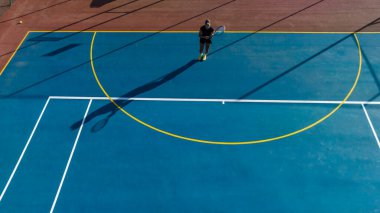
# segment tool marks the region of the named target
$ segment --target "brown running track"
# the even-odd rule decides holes
[[[39,30],[56,31],[69,30],[82,31],[103,30],[107,31],[116,30],[145,30],[164,31],[187,30],[198,30],[206,18],[211,18],[213,25],[226,25],[228,30],[243,31],[296,31],[319,32],[343,32],[366,31],[380,31],[380,0],[295,0],[291,1],[277,0],[15,0],[11,8],[0,17],[0,69],[4,66],[24,36],[27,31]],[[16,24],[22,19],[23,24]]]

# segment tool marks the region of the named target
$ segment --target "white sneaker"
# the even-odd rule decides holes
[[[203,56],[203,53],[201,53],[198,58],[198,60],[202,60]]]

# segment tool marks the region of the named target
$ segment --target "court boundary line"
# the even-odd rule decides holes
[[[87,31],[75,30],[61,30],[57,31],[51,30],[28,30],[21,41],[16,49],[3,67],[0,72],[0,76],[1,76],[21,46],[24,42],[27,36],[31,33],[92,33],[96,32],[107,33],[196,33],[199,31],[191,30],[177,30],[173,31],[147,30],[91,30]],[[254,34],[252,33],[261,34],[279,34],[283,33],[290,34],[355,34],[353,33],[360,34],[380,34],[380,32],[338,32],[318,31],[314,32],[310,31],[259,31],[242,31],[234,30],[228,31],[228,30],[224,33],[249,33]]]
[[[56,194],[55,198],[51,207],[50,213],[52,213],[53,212],[59,197],[67,172],[69,168],[78,142],[87,116],[92,103],[92,99],[90,99],[86,110],[80,127],[77,134],[74,144],[72,149],[67,163],[59,186],[57,191]]]
[[[377,143],[380,149],[380,142],[377,134],[374,127],[369,115],[366,109],[364,104],[361,104],[363,110],[365,114],[367,119],[372,131]]]
[[[21,46],[24,42],[27,37],[31,31],[27,31],[20,43],[18,45],[14,52],[13,52],[11,56],[3,67],[0,72],[0,76],[1,76],[9,64],[20,48]]]
[[[13,178],[17,170],[30,143],[38,126],[41,119],[50,101],[50,97],[49,97],[46,102],[38,118],[26,144],[11,174],[0,196],[0,204],[2,200]]]
[[[21,41],[16,49],[3,67],[0,72],[0,76],[2,75],[13,58],[24,42],[27,37],[30,33],[94,33],[98,32],[103,33],[170,33],[196,33],[199,31],[185,30],[170,31],[150,30],[124,30],[126,31],[120,30],[91,30],[87,31],[75,30],[61,30],[57,31],[51,30],[28,30]],[[254,34],[356,34],[380,34],[380,32],[324,32],[320,31],[315,32],[309,31],[258,31],[260,30],[254,31],[233,31],[235,30],[229,31],[228,30],[224,33],[231,34],[237,34],[241,33]]]
[[[342,101],[328,100],[280,100],[248,99],[217,99],[195,98],[153,98],[119,97],[110,97],[115,100],[132,101],[153,101],[160,102],[158,101],[165,102],[219,102],[224,103],[222,102],[229,103],[257,103],[280,104],[340,104]],[[92,96],[94,97],[78,96],[48,96],[52,99],[71,100],[109,100],[108,97],[98,97]],[[374,101],[370,102],[366,101],[347,101],[343,104],[350,105],[360,105],[364,104],[369,105],[380,105],[380,101]]]
[[[79,30],[60,30],[56,31],[52,30],[28,30],[25,34],[23,38],[20,42],[16,49],[3,67],[0,72],[0,76],[2,75],[23,43],[30,33],[93,33],[97,32],[102,33],[196,33],[199,31],[193,30],[174,30],[170,31],[170,30],[166,31],[154,30],[87,30],[83,31]],[[324,32],[320,31],[315,32],[309,31],[311,32],[305,31],[266,31],[262,30],[258,31],[248,31],[250,30],[244,31],[234,30],[228,31],[228,29],[225,33],[233,34],[234,33],[239,34],[237,33],[266,34],[279,34],[283,33],[290,34],[355,34],[353,33],[360,34],[380,34],[380,32]]]
[[[157,30],[90,30],[86,31],[76,30],[61,30],[57,31],[41,30],[31,30],[27,32],[44,33],[93,33],[97,32],[102,33],[197,33],[200,31],[194,30],[169,30],[165,31]],[[380,32],[348,32],[340,31],[342,32],[336,31],[338,32],[328,31],[314,31],[316,32],[310,31],[263,31],[265,30],[257,31],[246,31],[232,30],[230,31],[228,30],[224,32],[227,33],[248,33],[255,34],[253,33],[262,34],[279,34],[283,33],[290,34],[380,34]]]

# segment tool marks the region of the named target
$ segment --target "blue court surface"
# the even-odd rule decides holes
[[[231,32],[215,37],[206,62],[197,61],[199,45],[196,32],[30,32],[0,77],[0,212],[234,212],[380,212],[380,145],[378,137],[380,125],[380,35],[376,33],[269,33]]]

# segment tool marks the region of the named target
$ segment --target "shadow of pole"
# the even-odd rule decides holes
[[[190,60],[189,62],[175,70],[150,82],[136,88],[124,94],[118,99],[116,99],[114,103],[123,108],[133,101],[127,98],[131,98],[155,89],[156,88],[172,80],[181,74],[194,65],[200,61],[196,60]],[[86,116],[84,124],[90,121],[96,117],[104,114],[111,113],[106,117],[106,121],[102,120],[103,121],[99,121],[105,124],[103,125],[99,125],[104,127],[108,121],[119,109],[112,103],[108,103],[91,113]],[[71,127],[72,130],[78,129],[81,126],[83,119],[81,119],[73,124]],[[100,128],[96,128],[97,130],[102,129]],[[99,126],[96,123],[95,126]]]
[[[277,80],[293,71],[306,63],[311,60],[330,49],[331,48],[337,45],[343,41],[350,37],[355,41],[355,40],[352,36],[356,33],[361,31],[370,26],[377,23],[380,19],[380,18],[377,18],[364,26],[358,29],[339,40],[318,52],[294,66],[280,74],[268,81],[255,88],[239,97],[238,99],[243,99],[262,89]],[[229,46],[231,46],[231,44],[235,44],[240,41],[247,38],[253,34],[258,33],[256,32],[255,32],[238,40],[219,49],[216,51],[219,51]],[[376,77],[376,82],[379,87],[378,80]]]
[[[95,61],[100,58],[116,52],[121,50],[127,47],[144,40],[152,37],[162,32],[172,28],[200,16],[227,5],[236,1],[237,0],[232,0],[217,6],[201,13],[181,21],[175,24],[165,28],[157,32],[148,35],[136,40],[126,44],[118,48],[112,50],[94,58],[94,62]],[[72,71],[88,63],[90,63],[90,60],[88,60],[71,68],[63,71],[61,72],[39,81],[32,84],[28,86],[11,93],[2,97],[10,97],[40,84],[44,82],[55,78]],[[39,42],[36,42],[24,48],[29,47],[38,43]],[[114,7],[112,10],[115,9]],[[39,36],[35,37],[36,38]]]
[[[261,31],[265,30],[283,21],[300,13],[317,5],[325,1],[326,0],[321,0],[319,1],[314,3],[302,9],[295,12],[272,23],[268,25],[263,27],[258,30],[243,37],[224,46],[220,48],[210,52],[208,55],[210,56],[231,46],[256,34]]]
[[[63,26],[55,29],[54,30],[50,32],[44,33],[33,38],[29,39],[29,41],[33,41],[34,38],[37,41],[33,43],[19,48],[19,50],[22,50],[28,48],[37,44],[41,42],[43,37],[58,31],[82,22],[96,17],[100,15],[104,14],[115,9],[117,9],[138,1],[139,0],[133,0],[133,1],[125,3],[107,10],[96,14],[88,17]],[[13,51],[10,51],[1,55],[0,56],[1,57],[11,54],[15,52],[15,50],[11,50]],[[83,31],[84,30],[80,31],[83,32]],[[72,0],[67,0],[70,1]]]
[[[378,98],[380,95],[380,93],[375,94],[372,98],[371,97],[368,101],[367,99],[367,102],[371,102]]]
[[[100,58],[110,54],[121,50],[127,47],[144,40],[154,36],[162,32],[172,28],[200,16],[222,7],[232,3],[237,0],[232,0],[213,8],[199,14],[191,17],[175,24],[165,28],[157,32],[153,33],[117,48],[94,58],[94,61]],[[287,16],[276,21],[271,24],[264,27],[255,32],[237,40],[232,42],[229,44],[214,51],[211,51],[209,55],[215,54],[220,51],[241,41],[255,34],[260,31],[264,30],[295,15],[320,3],[325,0],[321,0],[306,7]],[[69,72],[74,70],[85,64],[90,63],[90,59],[86,61],[71,68],[56,74],[47,78],[34,83],[28,86],[11,93],[2,97],[10,97],[15,95],[25,90],[29,89],[42,83],[48,80],[50,80]],[[359,32],[367,27],[377,23],[380,19],[379,17],[355,31],[353,33]],[[112,10],[120,7],[120,5],[109,10],[102,12],[101,14]],[[124,6],[138,0],[134,0],[134,1],[121,5]],[[290,72],[286,72],[282,76]],[[89,17],[88,18],[94,17],[96,15]],[[35,45],[33,44],[28,46]],[[48,32],[51,33],[53,32]],[[14,52],[9,52],[12,53]]]
[[[363,58],[366,64],[367,65],[371,75],[374,80],[376,85],[378,89],[379,92],[380,90],[380,83],[379,79],[376,74],[375,70],[372,65],[372,64],[369,59],[364,49],[364,47],[361,47],[361,50]],[[370,102],[375,100],[379,95],[379,93],[378,93],[373,96],[373,97],[366,101]]]
[[[349,34],[341,39],[323,49],[313,55],[302,61],[285,71],[271,79],[257,87],[250,91],[246,93],[237,99],[243,99],[262,89],[272,83],[284,76],[295,70],[308,62],[313,59],[325,52],[331,48],[337,45],[348,38],[352,36],[352,34]]]

